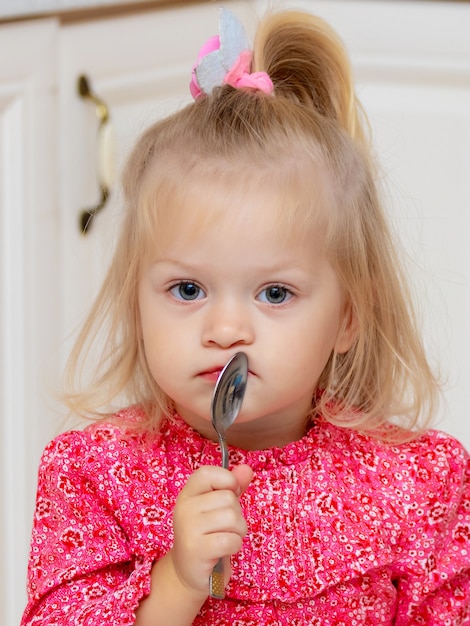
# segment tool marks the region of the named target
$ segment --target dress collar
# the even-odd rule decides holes
[[[273,447],[261,450],[248,451],[237,447],[229,446],[229,453],[230,465],[247,464],[254,470],[274,468],[284,466],[296,465],[303,462],[310,457],[313,448],[317,446],[319,438],[331,440],[333,434],[324,426],[329,426],[323,419],[317,418],[311,425],[306,435],[299,440],[290,443],[283,447]],[[176,448],[184,451],[192,461],[191,466],[210,465],[218,465],[220,461],[220,449],[219,444],[205,438],[185,422],[178,413],[174,412],[165,418],[160,429],[162,435],[167,441],[168,449]]]

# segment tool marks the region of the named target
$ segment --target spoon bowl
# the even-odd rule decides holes
[[[222,466],[227,469],[228,467],[228,452],[226,442],[226,432],[236,419],[242,404],[245,392],[248,373],[248,361],[247,357],[244,353],[240,352],[234,355],[227,363],[219,375],[214,391],[211,406],[211,416],[212,424],[218,436],[221,448],[222,456]]]

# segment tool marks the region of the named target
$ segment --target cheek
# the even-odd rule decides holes
[[[290,338],[286,337],[285,349],[275,357],[277,361],[277,380],[279,384],[290,386],[294,394],[300,390],[305,392],[309,391],[313,393],[334,349],[336,334],[335,329],[324,328],[312,333],[312,324],[302,336],[297,335]]]
[[[167,387],[172,386],[172,381],[176,384],[180,384],[181,375],[185,370],[185,366],[189,361],[192,348],[190,339],[179,324],[170,323],[160,314],[151,313],[147,316],[142,316],[142,324],[141,329],[144,353],[150,373],[159,386],[168,391]]]
[[[341,326],[341,321],[337,308],[332,308],[320,313],[306,314],[302,320],[298,320],[296,324],[284,338],[285,345],[291,346],[293,354],[298,354],[300,359],[305,358],[316,359],[328,358],[336,344]]]
[[[177,386],[179,381],[178,377],[178,373],[175,367],[175,359],[171,357],[170,353],[160,346],[155,349],[148,345],[144,345],[145,356],[148,369],[152,378],[157,384],[160,389],[167,395],[172,396],[174,392],[174,386]]]
[[[150,324],[146,315],[141,317],[141,334],[146,360],[154,378],[156,378],[156,373],[162,368],[161,363],[167,359],[169,349],[168,342],[165,341],[165,334],[162,330],[159,321],[153,316]]]

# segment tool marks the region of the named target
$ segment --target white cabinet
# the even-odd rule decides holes
[[[35,488],[35,476],[39,447],[44,444],[52,431],[52,408],[46,396],[51,380],[57,379],[57,369],[53,359],[49,358],[55,343],[59,317],[56,298],[59,278],[57,268],[58,214],[56,178],[57,103],[56,96],[57,25],[52,21],[14,25],[0,30],[0,361],[0,550],[2,556],[0,568],[0,623],[13,626],[19,622],[19,612],[25,597],[25,570]]]
[[[76,329],[90,305],[109,260],[119,218],[120,191],[114,186],[108,204],[85,237],[79,232],[79,211],[96,203],[99,197],[97,177],[97,122],[94,104],[77,96],[77,79],[86,73],[91,86],[109,108],[117,145],[116,166],[118,172],[135,137],[152,121],[187,102],[190,71],[200,45],[218,29],[215,5],[206,2],[123,17],[64,25],[52,19],[0,26],[0,411],[0,554],[0,624],[16,626],[25,602],[24,584],[38,457],[45,443],[64,426],[53,392],[60,388],[60,373]],[[405,241],[423,311],[427,343],[449,377],[447,409],[440,427],[458,436],[470,449],[470,426],[465,414],[470,403],[470,367],[466,359],[470,343],[467,320],[470,314],[470,175],[470,4],[442,2],[359,2],[348,0],[278,0],[276,7],[293,5],[316,12],[331,21],[346,42],[351,53],[361,97],[370,116],[379,157],[383,164],[392,219]],[[253,18],[272,3],[267,0],[224,1],[253,30]]]

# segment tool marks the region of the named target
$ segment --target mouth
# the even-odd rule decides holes
[[[225,364],[221,366],[216,366],[201,372],[197,376],[200,378],[214,384],[216,383],[221,373],[225,366]],[[255,374],[249,369],[248,374],[249,377]]]
[[[220,375],[222,371],[224,366],[217,366],[201,372],[197,376],[201,378],[215,384]]]

